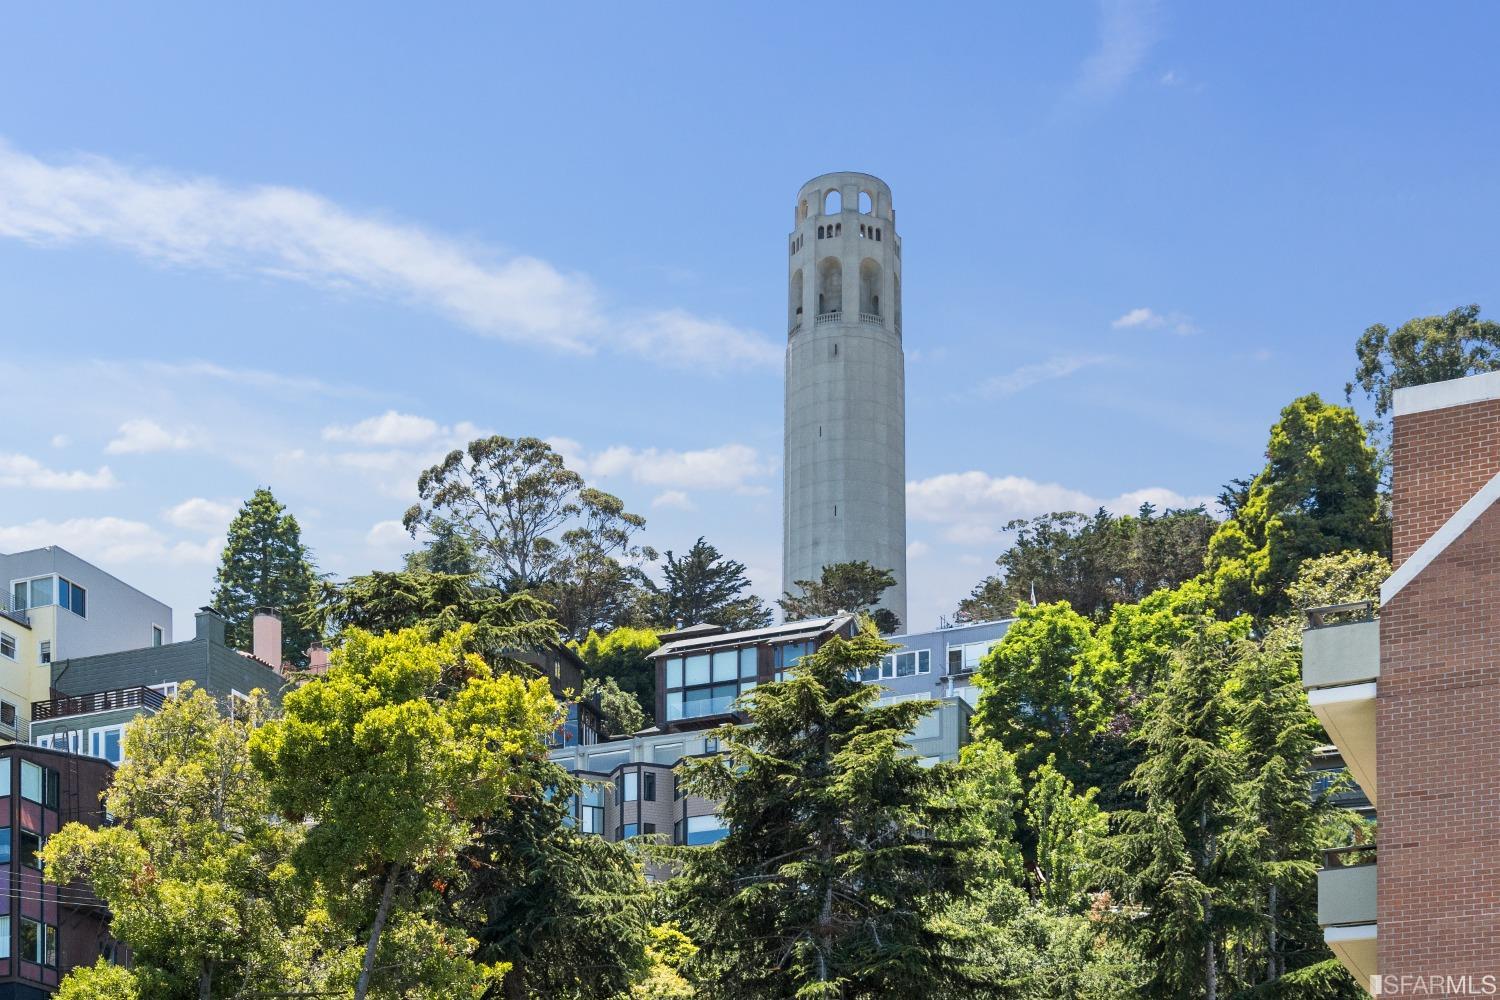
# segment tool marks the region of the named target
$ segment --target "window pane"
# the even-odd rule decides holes
[[[963,666],[963,652],[961,648],[956,647],[948,649],[948,670],[951,672],[957,672],[962,670]]]
[[[50,967],[55,967],[57,963],[57,942],[56,938],[57,928],[53,925],[45,925],[44,964]]]
[[[38,853],[41,847],[41,837],[35,833],[23,830],[19,835],[19,854],[18,861],[22,866],[38,870],[42,867],[38,857]]]
[[[0,761],[0,797],[8,796],[12,793],[11,780],[11,769],[8,761]]]
[[[21,793],[23,798],[39,804],[42,800],[42,767],[24,759],[21,763]]]
[[[652,752],[655,763],[674,764],[683,756],[684,744],[676,741],[676,743],[659,744],[654,747]]]
[[[712,713],[711,703],[712,689],[704,688],[684,692],[683,718],[695,718]]]
[[[11,945],[10,923],[11,919],[9,915],[0,916],[0,958],[11,958],[10,943]]]
[[[118,765],[122,761],[121,744],[121,730],[113,729],[105,733],[104,759]]]
[[[712,678],[714,682],[730,681],[738,678],[738,656],[735,650],[717,652],[713,654],[712,671]]]
[[[75,614],[86,617],[87,610],[86,601],[86,592],[84,588],[80,587],[75,584],[71,588],[71,609]]]
[[[5,633],[0,633],[0,654],[10,659],[17,659],[17,643],[15,637]]]
[[[710,657],[706,654],[687,657],[685,665],[685,684],[689,686],[710,683]]]
[[[680,688],[683,684],[683,666],[682,659],[674,657],[667,661],[666,675],[668,688]]]
[[[0,863],[8,863],[11,861],[12,839],[12,832],[10,828],[0,828]]]
[[[757,676],[757,647],[747,647],[739,650],[739,674],[741,678],[753,678]]]
[[[714,815],[707,816],[688,817],[686,821],[686,843],[695,846],[699,846],[713,843],[727,836],[728,831],[719,817]]]
[[[899,677],[913,676],[916,672],[916,658],[914,652],[904,652],[896,656],[896,675]]]
[[[882,658],[881,671],[882,678],[891,678],[895,676],[895,658],[893,654],[887,654]]]
[[[41,943],[40,925],[34,921],[22,918],[20,922],[20,959],[39,963],[41,957],[40,953]]]
[[[684,718],[684,696],[681,690],[667,693],[666,700],[668,721],[676,721]]]
[[[30,606],[37,607],[53,604],[53,578],[46,577],[30,581]]]
[[[628,824],[624,824],[621,829],[621,835],[622,839],[627,839],[632,838],[638,835],[638,829],[637,824],[632,823]]]
[[[26,610],[29,606],[27,600],[27,583],[23,581],[14,584],[12,603],[13,608],[17,610]]]
[[[717,685],[712,690],[713,694],[711,714],[719,714],[729,712],[739,693],[738,684]]]
[[[656,774],[652,772],[648,772],[642,775],[643,779],[643,801],[655,801],[656,797]]]
[[[57,591],[57,604],[64,609],[69,607],[70,584],[67,580],[59,577],[57,580],[58,593]]]
[[[930,650],[921,650],[917,652],[917,672],[921,674],[928,674],[930,671]]]
[[[879,679],[880,671],[880,664],[876,663],[862,669],[860,673],[860,679],[867,682],[875,681]]]

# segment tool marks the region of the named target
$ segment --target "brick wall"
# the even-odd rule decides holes
[[[1412,414],[1396,418],[1393,445],[1393,561],[1397,567],[1500,469],[1500,399]]]
[[[1377,706],[1379,815],[1378,907],[1381,975],[1500,975],[1500,507],[1492,507],[1381,610],[1381,671]],[[1394,554],[1399,565],[1500,469],[1500,400],[1402,416],[1394,422]]]

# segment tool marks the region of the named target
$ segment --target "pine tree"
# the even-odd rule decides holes
[[[892,648],[870,629],[849,640],[834,638],[800,663],[791,680],[760,685],[745,701],[751,725],[719,731],[726,754],[684,762],[692,794],[719,800],[728,835],[709,848],[687,850],[679,892],[681,922],[700,950],[693,963],[707,997],[818,999],[917,996],[966,980],[967,970],[954,945],[965,931],[940,918],[943,910],[969,893],[978,844],[941,835],[955,826],[949,811],[958,771],[947,764],[928,769],[906,751],[905,736],[932,704],[914,700],[877,707],[878,688],[849,679]]]
[[[275,498],[269,488],[261,487],[245,502],[229,526],[227,540],[216,577],[215,607],[228,623],[227,640],[232,647],[249,651],[251,644],[251,621],[257,608],[267,608],[279,613],[283,622],[283,658],[301,667],[307,663],[306,650],[320,635],[310,621],[317,575],[309,551],[302,541],[298,522]]]
[[[748,592],[750,587],[745,564],[723,556],[717,548],[700,537],[679,560],[670,549],[665,554],[665,562],[662,568],[663,587],[651,586],[653,608],[657,621],[679,628],[702,623],[721,625],[731,630],[759,628],[771,624],[771,611],[753,594]]]
[[[902,624],[898,616],[888,609],[876,607],[885,591],[896,584],[892,570],[875,567],[865,560],[829,564],[822,569],[818,580],[795,580],[793,586],[802,592],[800,596],[787,591],[778,602],[788,620],[793,620],[832,615],[838,612],[862,612],[872,619],[881,634],[893,634],[899,631]]]
[[[1230,744],[1233,722],[1226,686],[1235,666],[1234,646],[1197,636],[1180,648],[1138,736],[1146,753],[1130,782],[1145,803],[1142,811],[1118,814],[1121,829],[1110,845],[1117,883],[1138,918],[1125,922],[1149,969],[1148,994],[1193,1000],[1215,1000],[1229,991],[1220,984],[1226,968],[1225,942],[1235,934],[1256,931],[1256,913],[1246,905],[1257,875],[1257,855],[1263,833],[1243,805],[1242,769]]]

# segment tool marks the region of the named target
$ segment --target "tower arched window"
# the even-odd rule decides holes
[[[874,200],[870,192],[861,190],[859,194],[859,207],[858,209],[861,214],[872,214],[874,209]]]
[[[825,257],[819,262],[817,271],[818,287],[818,311],[820,315],[836,312],[842,310],[842,262],[836,257]]]
[[[832,215],[840,213],[842,209],[841,192],[834,188],[826,193],[824,201],[824,215]]]
[[[879,316],[880,310],[880,296],[882,280],[882,270],[880,264],[872,258],[866,258],[861,261],[859,268],[860,292],[860,312]]]

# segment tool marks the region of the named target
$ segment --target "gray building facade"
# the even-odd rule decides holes
[[[787,344],[785,367],[783,553],[783,589],[794,592],[796,580],[816,580],[828,564],[861,560],[892,571],[896,581],[881,603],[906,622],[906,560],[904,370],[902,338],[901,248],[889,186],[864,172],[835,172],[816,177],[801,188],[794,206],[794,228],[789,237]]]
[[[959,697],[972,708],[978,708],[978,693],[975,677],[980,661],[986,653],[1003,639],[1013,619],[963,624],[925,632],[888,636],[888,640],[901,648],[897,651],[884,657],[882,663],[867,669],[862,675],[862,680],[882,684],[892,696]]]
[[[0,579],[6,583],[5,600],[16,610],[57,608],[50,649],[51,659],[85,656],[172,642],[172,608],[57,545],[0,556]]]
[[[270,665],[225,645],[225,620],[208,607],[197,612],[195,638],[186,641],[55,661],[51,664],[52,698],[31,705],[31,742],[36,745],[97,757],[119,764],[124,727],[139,714],[155,712],[188,681],[211,694],[227,711],[257,688],[278,702],[289,681]]]

